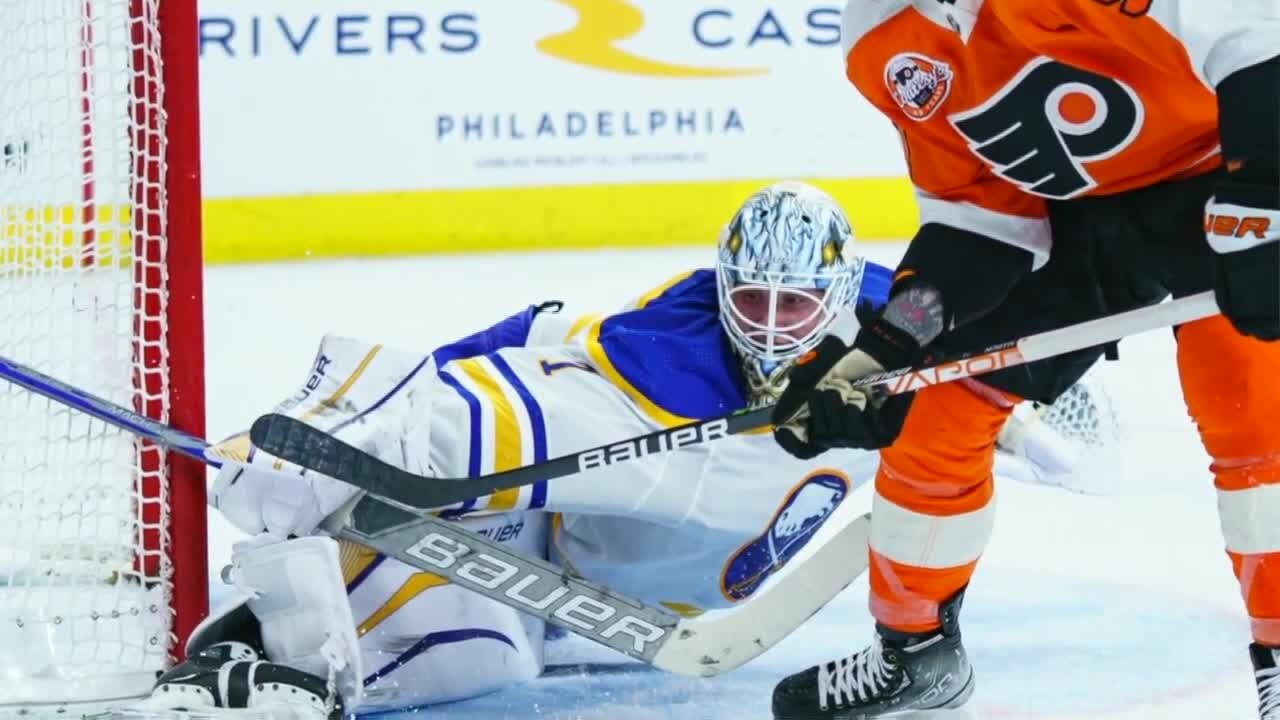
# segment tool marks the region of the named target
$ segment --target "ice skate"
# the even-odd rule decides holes
[[[1259,699],[1259,720],[1280,720],[1280,649],[1263,646],[1255,643],[1250,645],[1250,655],[1255,671],[1255,679],[1258,687]]]
[[[973,671],[961,642],[958,621],[962,592],[941,608],[942,627],[934,632],[918,634],[901,633],[877,624],[875,637],[870,647],[852,656],[823,664],[784,679],[773,691],[773,715],[778,720],[866,720],[895,717],[921,717],[920,711],[954,709],[963,705],[972,694],[974,687]]]

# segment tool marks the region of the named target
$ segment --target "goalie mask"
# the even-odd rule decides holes
[[[773,402],[784,386],[783,378],[790,361],[816,346],[839,310],[856,303],[865,261],[854,253],[853,237],[849,222],[838,204],[828,195],[814,187],[798,182],[783,182],[765,188],[748,199],[721,234],[716,272],[721,321],[742,361],[754,405]]]

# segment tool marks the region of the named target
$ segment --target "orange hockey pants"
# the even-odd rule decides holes
[[[871,535],[871,613],[880,623],[902,631],[919,632],[937,628],[939,604],[967,584],[990,535],[994,509],[992,472],[996,439],[1017,399],[979,385],[954,382],[919,391],[898,441],[884,451],[877,476]],[[1217,316],[1182,326],[1178,331],[1177,361],[1186,404],[1210,456],[1219,499],[1219,512],[1228,554],[1240,584],[1257,642],[1280,646],[1280,420],[1280,342],[1264,343],[1237,334],[1223,317]]]

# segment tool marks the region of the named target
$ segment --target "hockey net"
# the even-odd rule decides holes
[[[1114,402],[1102,381],[1100,373],[1095,371],[1087,375],[1061,395],[1052,405],[1040,406],[1036,410],[1042,421],[1088,452],[1110,452],[1120,447],[1124,439],[1124,434]]]
[[[1041,485],[1057,486],[1071,491],[1090,494],[1111,494],[1115,492],[1123,475],[1125,430],[1100,368],[1095,367],[1078,382],[1063,393],[1053,404],[1025,403],[1018,405],[1000,435],[998,445],[1003,453],[1030,462],[1004,466],[1004,472],[1012,477]]]
[[[195,0],[0,0],[0,240],[0,354],[155,418],[203,435],[203,412]],[[178,643],[207,610],[203,467],[0,380],[0,715],[20,706],[101,701],[144,694],[181,649]]]

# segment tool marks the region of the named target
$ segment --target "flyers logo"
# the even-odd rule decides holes
[[[1079,195],[1098,185],[1086,170],[1086,163],[1111,157],[1126,148],[1136,137],[1144,122],[1144,109],[1136,93],[1122,82],[1039,57],[1027,65],[1006,85],[980,107],[948,117],[956,129],[968,140],[970,149],[991,166],[995,173],[1030,193],[1048,198],[1065,199]]]
[[[890,94],[908,117],[920,121],[928,119],[946,99],[952,86],[953,72],[946,63],[913,53],[903,53],[893,57],[886,66],[885,79]]]

